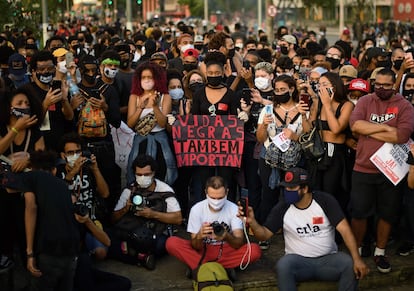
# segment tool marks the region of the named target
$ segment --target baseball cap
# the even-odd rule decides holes
[[[204,40],[202,35],[195,35],[194,39],[194,43],[203,43]]]
[[[282,37],[282,41],[283,40],[291,44],[297,44],[297,42],[296,38],[292,35],[287,34],[289,35],[285,35]]]
[[[65,55],[65,54],[69,51],[64,48],[59,48],[53,51],[53,56],[56,57],[60,57]]]
[[[198,58],[199,54],[199,53],[196,49],[190,48],[186,50],[185,49],[183,57],[192,56],[196,58]]]
[[[286,187],[293,187],[304,184],[308,184],[309,182],[309,176],[307,171],[301,168],[291,168],[286,171],[284,178],[282,182],[280,182],[280,185]]]
[[[370,91],[370,87],[369,82],[360,78],[359,78],[351,81],[348,87],[348,90],[351,91],[361,91],[367,93],[371,92]]]
[[[150,59],[151,61],[154,60],[163,60],[167,62],[168,60],[167,55],[166,57],[165,53],[161,52],[157,52],[153,54],[152,54]]]
[[[342,77],[357,78],[357,75],[358,73],[354,66],[350,65],[343,65],[339,71],[339,76]]]
[[[376,78],[377,73],[381,70],[385,68],[383,67],[379,67],[375,69],[374,69],[371,74],[370,76],[370,80],[375,80]]]
[[[9,73],[14,75],[17,76],[21,76],[26,74],[27,72],[27,65],[24,56],[18,53],[14,53],[9,57],[8,62],[9,69]]]
[[[376,47],[372,47],[367,50],[367,56],[368,60],[370,60],[375,57],[382,56],[388,56],[389,54],[384,48]]]

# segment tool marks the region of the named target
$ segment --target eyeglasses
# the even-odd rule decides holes
[[[80,150],[76,150],[72,151],[68,151],[64,154],[66,154],[66,156],[71,156],[76,154],[80,154],[83,152]]]
[[[394,86],[393,85],[392,83],[379,83],[375,82],[374,85],[375,88],[378,89],[382,88],[386,89],[390,89]]]
[[[328,58],[332,58],[338,60],[342,59],[341,58],[341,56],[339,55],[327,53],[326,56]]]

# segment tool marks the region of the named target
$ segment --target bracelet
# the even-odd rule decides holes
[[[11,128],[11,129],[14,133],[18,134],[19,132],[19,130],[18,130],[14,127]]]
[[[30,253],[29,253],[25,256],[28,258],[34,258],[34,253],[32,252]]]

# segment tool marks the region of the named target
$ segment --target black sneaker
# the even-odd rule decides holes
[[[389,261],[388,263],[388,259],[384,256],[380,255],[381,256],[375,256],[374,259],[376,265],[379,272],[384,273],[388,273],[391,271],[391,267]]]
[[[155,256],[151,254],[152,255],[148,255],[145,260],[144,267],[149,270],[154,270],[155,268]]]
[[[414,243],[405,242],[397,249],[397,253],[401,256],[407,256],[411,254],[409,253],[414,253]]]

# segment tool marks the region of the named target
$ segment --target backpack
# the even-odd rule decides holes
[[[195,291],[207,291],[218,290],[227,291],[234,290],[231,280],[230,280],[226,271],[224,267],[220,264],[216,262],[207,262],[200,265],[197,270],[195,279],[193,282],[193,287]]]
[[[85,137],[89,138],[94,137],[105,137],[107,134],[107,122],[106,117],[104,111],[100,108],[93,107],[91,103],[87,100],[91,97],[83,90],[81,90],[82,94],[86,97],[86,104],[82,108],[79,114],[78,125],[78,133],[81,137]],[[109,85],[105,84],[98,89],[101,96],[105,92]]]

